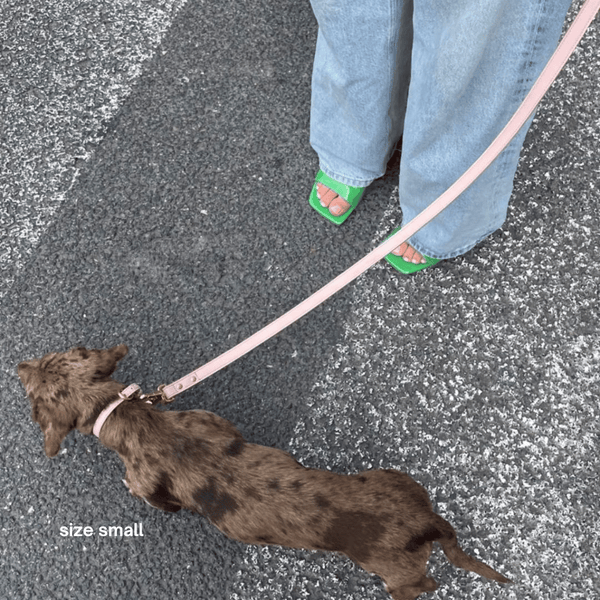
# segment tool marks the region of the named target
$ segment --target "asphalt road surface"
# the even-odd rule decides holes
[[[318,165],[309,143],[310,80],[317,27],[308,2],[142,0],[4,0],[0,5],[0,287],[2,416],[0,423],[0,598],[4,599],[385,600],[382,582],[339,555],[242,544],[228,539],[203,518],[190,512],[163,513],[130,496],[121,481],[125,470],[117,456],[93,438],[71,433],[54,461],[47,459],[15,368],[19,361],[74,346],[105,347],[126,342],[131,349],[115,376],[150,391],[181,376],[234,345],[299,302],[372,249],[400,220],[397,193],[398,155],[344,227],[337,228],[311,211],[306,200]],[[540,107],[523,151],[505,227],[467,254],[407,279],[381,263],[273,340],[181,396],[172,409],[205,408],[233,421],[249,441],[287,450],[306,466],[352,473],[371,468],[398,468],[426,486],[437,511],[455,525],[463,547],[517,582],[505,587],[452,567],[436,549],[429,570],[440,586],[431,599],[589,600],[600,596],[600,484],[598,478],[600,336],[598,306],[600,274],[599,214],[600,32],[598,18]],[[100,526],[142,525],[143,536],[101,537]],[[92,536],[62,536],[70,525],[91,527]]]

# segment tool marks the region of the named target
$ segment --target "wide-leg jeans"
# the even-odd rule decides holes
[[[320,168],[331,177],[348,185],[365,187],[383,174],[396,144],[402,138],[399,197],[405,224],[445,191],[472,164],[508,122],[557,46],[570,0],[310,0],[319,26],[312,81],[310,144],[319,156]],[[433,221],[412,237],[410,243],[422,254],[441,259],[461,255],[504,224],[521,148],[533,116],[511,143],[477,181]]]

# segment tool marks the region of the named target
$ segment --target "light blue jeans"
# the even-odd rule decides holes
[[[403,219],[406,224],[449,187],[474,162],[505,125],[531,87],[557,45],[570,0],[310,0],[319,26],[312,81],[310,144],[319,156],[320,168],[330,177],[348,185],[365,187],[382,174],[398,140],[402,137],[399,191]],[[501,226],[505,220],[519,156],[531,118],[511,143],[477,181],[433,221],[412,237],[410,243],[422,254],[441,259],[461,255]]]

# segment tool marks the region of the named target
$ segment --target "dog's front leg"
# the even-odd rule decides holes
[[[140,498],[150,506],[162,510],[169,512],[177,512],[182,507],[180,501],[176,497],[172,495],[170,488],[170,481],[167,475],[156,483],[152,491],[143,490],[136,477],[132,476],[128,469],[125,479],[122,480],[133,496]]]
[[[122,481],[128,489],[131,494],[135,497],[141,498],[147,504],[152,507],[155,508],[146,498],[139,493],[135,491],[134,490],[135,484],[132,485],[128,480],[128,475],[126,472],[126,477]]]
[[[131,494],[136,497],[143,498],[143,496],[134,476],[133,478],[127,469],[124,480],[122,480],[125,485],[128,489]]]
[[[127,475],[126,478],[122,479],[122,481],[132,495],[136,496],[130,484],[127,479]]]

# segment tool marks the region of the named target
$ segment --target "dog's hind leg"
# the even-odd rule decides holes
[[[425,592],[431,592],[436,590],[438,586],[435,580],[425,575],[416,580],[411,581],[401,574],[398,574],[393,580],[399,582],[395,585],[392,583],[385,585],[388,592],[394,600],[414,600],[421,594]]]
[[[438,586],[435,580],[427,575],[427,564],[433,544],[429,542],[424,544],[408,558],[404,552],[400,552],[396,557],[390,556],[382,566],[381,562],[374,570],[384,580],[386,589],[394,600],[415,600],[421,593],[435,591]]]

